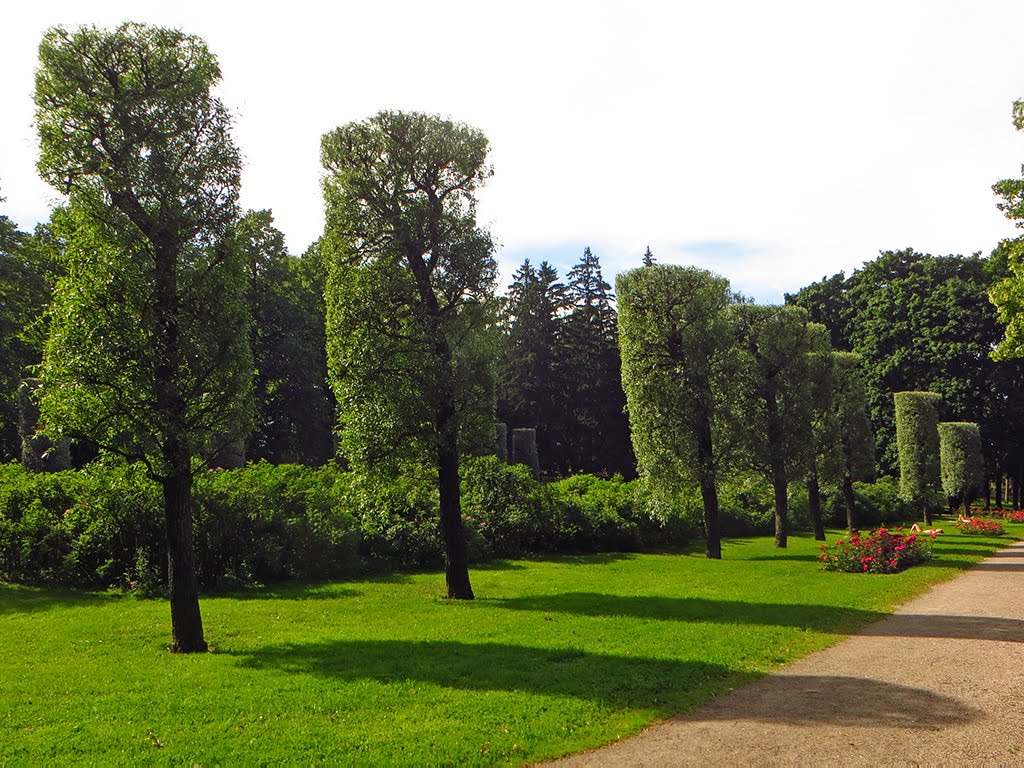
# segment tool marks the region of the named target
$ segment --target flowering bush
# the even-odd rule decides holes
[[[961,520],[953,525],[960,533],[972,535],[1002,535],[1004,531],[1003,525],[997,520],[988,518],[972,517],[965,520]]]
[[[1000,518],[1013,523],[1024,523],[1024,510],[1008,510],[1000,508],[992,509],[986,513],[982,510],[978,508],[972,508],[971,511],[972,516],[979,516],[986,515],[995,518]]]
[[[830,546],[823,544],[818,558],[824,570],[857,573],[895,573],[928,560],[932,556],[931,544],[939,531],[905,534],[902,527],[891,531],[883,527],[866,534],[855,532],[847,539],[840,538]]]

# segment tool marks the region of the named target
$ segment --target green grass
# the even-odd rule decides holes
[[[66,592],[0,585],[0,764],[89,763],[255,764],[363,764],[518,763],[549,758],[605,743],[758,677],[784,663],[824,647],[1011,541],[954,535],[951,528],[937,540],[935,561],[891,577],[824,573],[816,564],[817,544],[805,536],[792,537],[789,550],[775,550],[767,538],[728,541],[722,561],[708,561],[698,552],[658,555],[604,555],[503,562],[473,570],[477,601],[458,604],[441,599],[442,577],[434,572],[315,586],[289,586],[203,599],[203,613],[211,654],[178,657],[167,653],[169,614],[165,603],[112,594]],[[1013,536],[1024,535],[1024,526],[1007,526]]]

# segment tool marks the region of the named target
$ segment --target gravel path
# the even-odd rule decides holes
[[[631,738],[594,751],[567,758],[561,764],[582,766],[661,765],[870,765],[945,764],[1024,765],[1024,542],[1019,542],[901,607],[892,617],[873,624],[830,648],[810,655],[746,687],[721,696],[698,709],[665,721]]]

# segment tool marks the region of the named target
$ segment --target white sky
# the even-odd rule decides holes
[[[110,25],[129,20],[177,27],[204,38],[222,63],[222,96],[236,116],[235,137],[246,158],[242,204],[272,209],[293,253],[301,253],[323,228],[318,140],[325,131],[389,108],[441,113],[482,129],[490,137],[496,175],[481,195],[480,215],[500,244],[504,282],[524,257],[551,260],[564,273],[589,245],[600,258],[607,278],[638,263],[648,243],[660,262],[704,265],[728,277],[735,288],[766,302],[840,270],[850,271],[883,250],[911,247],[935,254],[989,252],[1000,239],[1019,233],[995,208],[991,184],[1018,175],[1024,158],[1024,138],[1010,123],[1012,100],[1024,97],[1024,61],[1020,53],[1024,1],[888,2],[628,2],[422,2],[249,3],[47,0],[5,8],[0,29],[0,68],[4,83],[0,125],[0,210],[26,230],[47,217],[58,196],[36,178],[32,94],[36,46],[46,26]]]

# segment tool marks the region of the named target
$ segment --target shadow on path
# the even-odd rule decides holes
[[[832,724],[846,726],[872,726],[938,730],[942,727],[977,719],[984,714],[981,710],[949,697],[927,690],[864,678],[840,676],[779,675],[766,677],[745,690],[717,700],[708,706],[672,719],[680,721],[745,720],[796,725]]]
[[[864,628],[860,634],[867,636],[911,637],[985,640],[1009,642],[1024,642],[1024,620],[993,617],[975,616],[896,614],[885,621],[872,624]]]

